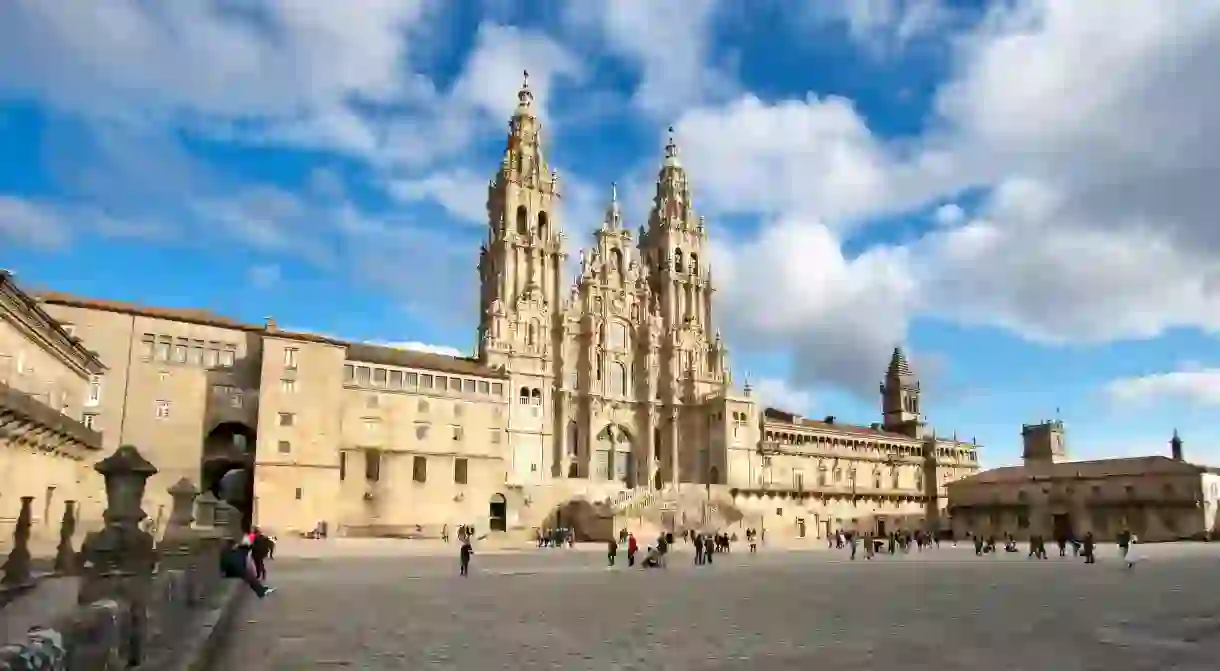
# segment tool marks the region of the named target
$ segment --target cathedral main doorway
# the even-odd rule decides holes
[[[602,480],[618,480],[628,487],[635,487],[633,443],[631,436],[627,429],[617,424],[608,424],[596,437],[594,456],[594,466],[596,478]]]

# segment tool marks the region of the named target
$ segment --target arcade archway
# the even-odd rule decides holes
[[[492,495],[489,504],[489,527],[491,531],[498,531],[503,532],[507,530],[507,501],[504,495],[498,493]]]
[[[248,528],[252,523],[254,500],[254,470],[256,447],[256,432],[250,427],[240,422],[224,422],[213,428],[204,440],[201,468],[201,479],[202,489],[229,503],[241,512],[243,528]]]

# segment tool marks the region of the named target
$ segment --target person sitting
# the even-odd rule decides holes
[[[645,557],[642,563],[643,568],[661,568],[662,555],[656,548],[649,546],[646,551]]]
[[[274,588],[265,586],[258,577],[250,555],[252,547],[252,543],[248,535],[243,535],[242,539],[234,546],[223,551],[220,556],[220,568],[222,576],[226,578],[235,578],[243,580],[255,593],[261,599],[275,591]]]

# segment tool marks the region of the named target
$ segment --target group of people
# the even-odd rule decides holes
[[[1073,534],[1058,534],[1055,539],[1061,557],[1067,557],[1067,547],[1072,547],[1073,557],[1083,557],[1085,564],[1096,564],[1096,540],[1091,530],[1079,539]],[[1137,563],[1130,553],[1130,547],[1137,541],[1136,535],[1124,528],[1116,537],[1116,542],[1119,548],[1121,557],[1129,569]],[[1030,536],[1028,558],[1047,560],[1048,556],[1046,548],[1045,538],[1040,533]],[[976,556],[996,553],[997,540],[994,536],[984,537],[974,534],[973,540]],[[1019,552],[1015,535],[1004,533],[1004,551],[1009,552]]]
[[[266,585],[267,572],[266,561],[274,558],[275,542],[274,538],[264,533],[258,527],[254,527],[231,546],[223,549],[220,558],[220,570],[223,577],[243,580],[255,593],[259,598],[263,598],[276,590]]]
[[[827,537],[828,547],[832,549],[849,548],[851,559],[856,559],[858,546],[863,543],[866,559],[871,559],[877,554],[886,553],[890,554],[907,553],[914,547],[921,552],[925,549],[940,545],[940,537],[930,532],[919,530],[914,531],[900,530],[877,536],[871,532],[839,531]]]

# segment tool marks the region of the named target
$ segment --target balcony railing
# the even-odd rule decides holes
[[[28,394],[0,382],[0,411],[11,413],[26,421],[71,439],[90,449],[101,449],[102,434],[86,427],[79,422],[40,402]]]

